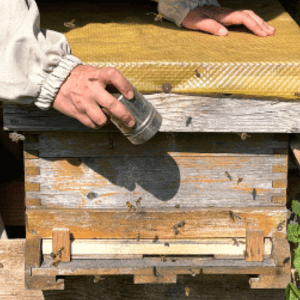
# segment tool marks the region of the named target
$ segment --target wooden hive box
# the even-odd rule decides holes
[[[135,283],[174,283],[178,274],[188,274],[195,277],[198,273],[231,274],[249,274],[251,288],[285,288],[290,279],[290,254],[286,234],[287,213],[286,202],[289,132],[295,131],[294,112],[299,110],[299,102],[280,102],[285,114],[278,116],[275,101],[263,101],[222,98],[210,98],[159,94],[145,96],[153,103],[163,116],[163,124],[159,133],[147,143],[137,146],[133,145],[110,124],[97,131],[89,130],[77,122],[53,110],[44,112],[32,107],[8,105],[4,106],[4,124],[7,130],[23,129],[26,202],[26,280],[28,289],[64,289],[61,276],[76,275],[95,275],[95,281],[100,280],[99,275],[133,274]],[[243,114],[238,114],[239,109],[252,111],[246,121]],[[222,105],[224,109],[216,119],[214,108]],[[268,129],[257,122],[263,113]],[[231,112],[237,116],[231,122],[223,123],[223,119],[230,118]],[[203,114],[195,114],[189,119],[192,112],[202,110]],[[176,113],[170,116],[169,109],[171,105]],[[276,125],[282,120],[286,120],[280,128]]]

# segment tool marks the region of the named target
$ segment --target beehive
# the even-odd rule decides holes
[[[126,18],[116,11],[115,7],[104,16],[94,10],[87,12],[82,8],[95,9],[88,3],[71,9],[51,7],[41,20],[44,27],[64,32],[69,40],[74,54],[88,64],[117,67],[138,88],[163,116],[163,123],[159,133],[146,144],[134,146],[110,124],[97,131],[93,131],[54,110],[44,112],[32,107],[8,105],[4,106],[4,125],[7,130],[23,131],[26,202],[26,282],[29,289],[63,289],[62,275],[95,275],[97,281],[101,275],[132,274],[136,283],[175,283],[178,274],[195,276],[200,273],[231,274],[249,274],[251,288],[285,288],[290,279],[290,254],[286,234],[286,198],[289,134],[300,132],[299,77],[298,27],[275,0],[251,1],[254,10],[277,27],[277,35],[264,39],[249,35],[247,31],[232,31],[225,40],[201,33],[185,31],[167,23],[155,23],[146,6],[137,11],[127,10]],[[128,41],[113,40],[110,36],[100,36],[111,29],[113,18],[117,18],[114,27],[125,26]],[[149,33],[155,41],[160,34],[159,43],[168,41],[168,48],[152,42],[152,48],[147,47]],[[64,22],[75,19],[75,30],[63,26]],[[178,46],[184,51],[181,57],[171,55]],[[169,84],[173,93],[163,93],[162,85]],[[186,39],[184,43],[172,44],[179,37]],[[233,45],[240,50],[238,56],[232,50]],[[293,36],[294,45],[289,44],[289,36]],[[196,42],[186,48],[187,40]],[[215,97],[202,97],[204,93]],[[266,50],[273,52],[266,57]],[[116,52],[104,51],[109,48]]]
[[[226,126],[221,126],[222,118],[216,119],[208,109],[206,115],[193,115],[191,123],[187,124],[187,116],[208,101],[210,106],[223,102],[223,106],[234,104],[256,106],[255,100],[219,99],[187,96],[165,95],[164,101],[158,100],[162,95],[147,96],[163,116],[163,124],[159,133],[147,143],[137,146],[133,145],[110,124],[98,131],[89,130],[73,120],[54,111],[44,112],[32,107],[4,106],[4,123],[12,129],[24,128],[24,158],[27,220],[26,227],[28,257],[33,257],[33,262],[29,260],[27,269],[33,275],[27,278],[28,288],[58,289],[63,287],[63,283],[54,281],[56,276],[67,275],[95,275],[132,274],[136,283],[161,283],[176,282],[177,274],[220,273],[241,273],[261,276],[251,279],[251,287],[281,287],[289,281],[290,256],[286,235],[286,197],[289,137],[288,130],[269,123],[269,133],[260,133],[261,127],[253,120],[264,111],[259,107],[243,125],[247,132],[233,133],[235,124],[243,119],[242,115]],[[57,267],[53,266],[52,249],[66,249],[71,239],[70,252],[65,253],[69,262],[61,262]],[[188,109],[178,109],[176,118],[167,118],[170,102],[175,106],[190,103]],[[264,105],[270,119],[277,112],[272,102],[265,100]],[[220,132],[205,132],[203,120],[219,128]],[[287,107],[292,106],[294,111],[300,108],[297,102],[281,102]],[[44,125],[38,124],[33,119],[46,120]],[[226,108],[222,115],[226,119]]]

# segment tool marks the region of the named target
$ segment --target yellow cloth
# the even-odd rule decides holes
[[[42,26],[51,29],[64,32],[70,44],[73,54],[79,58],[85,63],[100,67],[112,66],[120,70],[127,79],[142,93],[149,93],[160,92],[163,84],[169,82],[172,86],[172,92],[190,94],[221,94],[226,93],[249,96],[258,98],[265,97],[271,98],[300,99],[294,93],[300,93],[300,28],[276,0],[251,0],[251,4],[236,0],[220,1],[222,6],[237,9],[250,8],[276,29],[276,35],[264,38],[257,37],[243,27],[229,27],[229,35],[225,37],[217,37],[206,33],[177,28],[176,24],[166,21],[155,21],[155,14],[149,14],[149,6],[138,5],[134,6],[116,3],[113,8],[103,8],[100,2],[97,9],[86,6],[82,3],[77,5],[82,5],[81,12],[55,12],[42,14]],[[69,22],[74,19],[75,29],[64,27],[64,22]]]

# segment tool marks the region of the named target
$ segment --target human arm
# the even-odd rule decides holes
[[[86,70],[79,59],[72,55],[69,45],[64,35],[55,31],[42,29],[40,27],[40,17],[38,8],[34,0],[12,0],[8,1],[0,1],[0,9],[1,13],[0,24],[0,52],[1,56],[0,65],[0,100],[26,104],[33,103],[41,109],[48,109],[53,105],[54,108],[58,107],[61,112],[77,119],[83,121],[82,116],[89,114],[91,105],[92,91],[88,90],[82,92],[85,82],[79,82],[73,72],[78,75],[78,68],[85,74]],[[69,97],[70,91],[64,90],[64,96],[57,97],[61,92],[63,85],[77,81],[77,92],[81,91],[80,100],[76,100],[89,108],[79,114],[81,115],[69,113],[67,102],[73,97]],[[117,100],[111,96],[107,112],[108,116],[111,108],[114,114],[127,124],[132,123],[133,119],[125,107],[118,105]],[[107,121],[107,116],[103,114],[103,110],[101,110],[95,113],[98,117],[91,127],[94,128],[101,126]],[[108,74],[106,72],[104,77],[100,79],[101,83],[102,89],[96,89],[100,92],[104,90],[107,82],[114,83],[114,79],[107,78]],[[130,96],[131,87],[127,92],[129,84],[121,74],[122,80],[120,84],[127,86],[122,91],[126,90],[127,94],[123,96]],[[104,108],[108,97],[102,97],[98,95]],[[88,80],[87,76],[83,76],[82,80]],[[91,125],[91,122],[87,123],[83,122],[86,126]]]

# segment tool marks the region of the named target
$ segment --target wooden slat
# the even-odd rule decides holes
[[[278,224],[286,220],[286,208],[252,208],[239,208],[219,209],[215,208],[199,209],[156,209],[140,209],[136,211],[122,210],[89,210],[75,209],[61,210],[27,209],[27,237],[51,238],[52,234],[52,229],[56,227],[63,227],[70,228],[70,232],[75,239],[86,238],[123,238],[136,239],[139,235],[143,238],[154,239],[157,235],[158,239],[173,238],[179,239],[186,238],[208,238],[231,237],[246,237],[246,229],[263,229],[265,237],[271,237]],[[185,226],[174,231],[174,226],[184,220]],[[284,227],[282,233],[286,232]]]
[[[299,132],[300,128],[295,125],[298,121],[297,117],[300,113],[300,103],[295,101],[283,101],[238,99],[205,97],[170,94],[154,94],[145,96],[157,109],[161,114],[163,118],[163,123],[160,130],[167,132],[176,132],[180,131],[189,132],[279,132],[285,133]],[[9,130],[38,131],[57,131],[61,130],[70,131],[86,131],[90,130],[76,120],[63,115],[56,111],[52,110],[45,112],[35,107],[25,107],[13,105],[4,105],[4,127]],[[117,130],[113,127],[105,127],[101,130],[113,131],[111,130]],[[192,122],[187,123],[188,117],[192,118]]]
[[[59,291],[43,292],[40,290],[27,290],[24,281],[25,240],[12,239],[10,240],[2,240],[0,244],[0,262],[3,266],[0,270],[0,282],[6,284],[2,284],[0,290],[0,299],[7,300],[23,299],[28,300],[65,300],[67,293],[74,300],[89,299],[93,295],[105,295],[105,299],[115,299],[118,293],[121,298],[132,299],[141,299],[148,300],[153,299],[170,300],[170,292],[177,296],[177,300],[181,300],[192,298],[206,300],[217,299],[221,294],[232,300],[262,300],[266,298],[266,290],[250,290],[248,282],[248,275],[202,274],[195,277],[189,276],[180,276],[180,282],[177,286],[163,285],[157,285],[154,289],[153,285],[147,285],[135,286],[132,282],[132,276],[128,275],[122,276],[106,276],[105,280],[101,281],[97,284],[94,283],[94,277],[88,276],[65,276],[65,291]],[[280,300],[284,299],[284,289],[281,290],[275,289],[267,291],[268,297],[274,300]],[[187,298],[184,292],[184,287],[189,287],[191,291],[189,298]],[[86,266],[86,263],[81,266]]]
[[[138,198],[142,198],[140,207],[174,207],[177,203],[184,207],[231,206],[273,206],[282,204],[278,202],[272,201],[272,197],[286,197],[286,190],[284,185],[273,186],[271,182],[284,181],[286,177],[286,173],[272,173],[273,164],[285,158],[261,157],[217,157],[191,156],[187,153],[185,157],[167,155],[160,157],[130,157],[77,158],[28,160],[29,168],[39,168],[41,175],[27,175],[25,179],[26,183],[26,199],[41,199],[41,205],[48,207],[91,208],[125,208],[128,201],[134,204]]]
[[[158,274],[157,276],[151,275],[146,275],[140,274],[138,275],[134,275],[134,283],[137,284],[169,284],[176,283],[177,279],[177,278],[176,274]]]
[[[239,135],[235,133],[159,133],[146,144],[137,146],[132,144],[120,133],[106,133],[94,131],[95,132],[44,132],[40,134],[39,143],[27,145],[25,139],[25,145],[26,151],[30,152],[39,151],[38,156],[48,158],[52,157],[56,158],[75,157],[95,157],[128,156],[163,156],[167,154],[174,156],[184,156],[188,154],[191,156],[240,156],[275,155],[273,154],[282,155],[287,154],[287,141],[277,140],[273,134],[252,134],[250,138],[243,141]],[[111,140],[113,140],[113,149],[111,146]],[[285,164],[279,162],[276,164]]]
[[[252,289],[285,289],[290,282],[291,280],[291,275],[289,274],[275,275],[277,276],[271,275],[267,275],[263,274],[256,278],[250,278],[249,282]]]
[[[45,260],[40,268],[36,268],[32,269],[33,276],[57,276],[62,275],[66,276],[71,275],[108,275],[145,274],[153,274],[153,267],[155,266],[158,273],[163,271],[167,273],[195,275],[200,274],[263,274],[276,275],[284,274],[284,267],[276,267],[272,260],[266,260],[263,262],[247,262],[244,260],[219,260],[215,259],[207,260],[199,260],[195,259],[194,261],[181,259],[174,261],[168,260],[164,263],[161,259],[147,258],[149,259],[137,260],[104,260],[73,260],[69,263],[65,264],[61,264],[56,268],[51,267],[51,260]]]
[[[70,260],[70,250],[71,246],[70,237],[70,232],[68,228],[54,228],[52,231],[52,243],[51,245],[52,251],[56,256],[55,260],[56,259],[61,261],[62,262],[69,262]]]
[[[128,240],[116,240],[118,239],[108,240],[104,239],[98,240],[90,240],[86,239],[82,240],[76,240],[72,241],[71,248],[72,257],[75,255],[86,255],[86,257],[90,257],[90,255],[224,255],[240,257],[241,260],[244,256],[244,252],[246,249],[246,244],[245,239],[238,239],[235,241],[231,238],[223,239],[181,240],[170,240],[166,239],[157,241],[145,240],[142,239],[138,241]],[[52,248],[52,239],[43,239],[42,244],[42,253],[46,255],[52,252],[57,253]],[[264,245],[262,253],[267,257],[271,255],[272,244],[270,239],[266,239]]]
[[[245,260],[249,262],[255,261],[263,261],[264,259],[264,234],[263,230],[259,230],[247,229],[246,232],[246,251]]]

